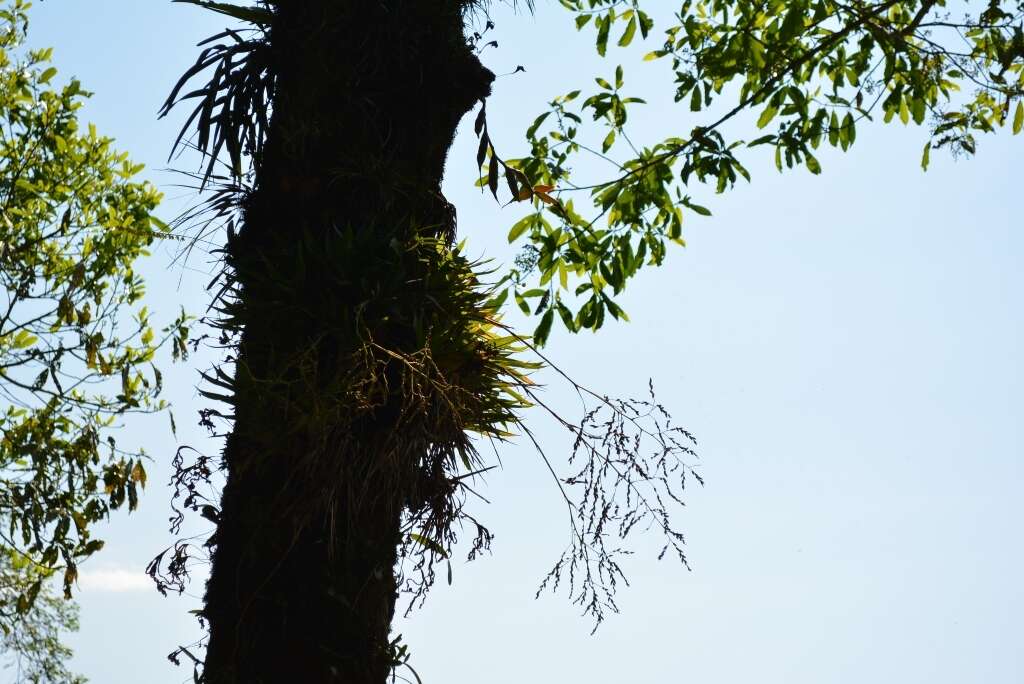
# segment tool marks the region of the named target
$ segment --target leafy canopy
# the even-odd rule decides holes
[[[623,65],[613,66],[586,91],[579,89],[554,98],[526,131],[529,153],[518,159],[501,160],[488,135],[483,111],[477,125],[484,185],[498,197],[502,176],[514,200],[532,203],[532,210],[512,226],[507,239],[523,249],[501,298],[511,297],[525,313],[540,316],[534,339],[543,345],[557,317],[571,332],[599,329],[607,317],[627,317],[615,298],[643,267],[662,264],[670,242],[683,245],[683,222],[687,214],[710,215],[693,195],[727,192],[741,178],[750,181],[747,160],[759,146],[772,150],[778,171],[802,165],[814,175],[823,171],[816,154],[823,144],[846,151],[857,141],[858,129],[875,120],[927,127],[921,165],[926,169],[934,148],[972,155],[979,135],[1007,127],[1019,135],[1024,125],[1024,3],[998,0],[954,10],[943,0],[686,0],[676,5],[630,0],[558,0],[574,17],[577,30],[592,32],[598,55],[636,55],[643,68],[667,68],[675,98],[688,124],[673,136],[649,142],[629,126],[631,110],[646,103],[630,93]],[[587,155],[615,166],[609,177],[584,178],[576,170]],[[644,41],[655,42],[642,58]]]
[[[153,186],[131,180],[141,170],[90,125],[81,128],[76,115],[88,94],[75,79],[60,87],[52,84],[58,70],[48,64],[52,50],[24,50],[29,2],[15,0],[0,11],[0,209],[0,277],[5,293],[0,304],[0,554],[14,554],[32,566],[22,585],[10,586],[0,598],[0,626],[6,634],[33,607],[47,575],[62,569],[65,596],[69,598],[79,562],[103,546],[91,533],[91,525],[126,503],[132,510],[147,479],[141,452],[119,447],[111,431],[121,415],[163,409],[160,372],[151,362],[163,341],[173,338],[174,356],[185,354],[185,315],[158,335],[145,308],[138,306],[146,290],[133,265],[155,238],[169,229],[152,214],[161,196]]]
[[[70,672],[66,665],[72,654],[71,650],[60,641],[61,633],[78,630],[78,606],[57,595],[46,581],[51,573],[41,568],[26,557],[10,549],[0,549],[0,602],[6,604],[17,599],[19,588],[43,581],[43,586],[31,611],[6,628],[0,636],[0,670],[14,675],[13,681],[26,684],[84,684],[87,680]]]

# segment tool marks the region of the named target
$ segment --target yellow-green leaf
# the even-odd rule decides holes
[[[757,120],[756,124],[759,129],[763,129],[765,127],[773,120],[777,113],[777,108],[773,106],[770,106],[765,109]]]
[[[819,162],[814,156],[809,153],[806,153],[806,166],[812,173],[816,175],[821,173],[821,167]]]
[[[443,558],[448,558],[448,555],[444,548],[437,542],[424,535],[416,533],[410,533],[410,538],[414,541]]]
[[[512,226],[507,238],[509,243],[513,242],[521,236],[532,224],[534,220],[533,214],[525,217]]]
[[[635,17],[632,17],[629,21],[625,30],[618,42],[619,47],[626,47],[631,43],[635,35],[637,27],[637,21]]]
[[[24,349],[33,346],[38,341],[37,337],[29,333],[25,330],[19,330],[16,334],[13,341],[13,345],[15,349]]]

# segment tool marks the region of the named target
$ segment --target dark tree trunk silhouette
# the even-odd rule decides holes
[[[269,36],[276,87],[267,138],[239,233],[228,243],[227,260],[236,277],[237,292],[224,317],[241,331],[234,381],[235,424],[222,453],[226,476],[204,613],[211,629],[204,675],[210,684],[303,682],[384,683],[390,667],[389,631],[398,590],[394,571],[403,510],[416,495],[417,454],[401,447],[410,427],[402,421],[404,402],[401,371],[388,363],[372,362],[373,389],[353,394],[352,364],[371,347],[415,353],[438,314],[429,305],[431,264],[408,246],[423,238],[449,240],[454,233],[454,213],[439,191],[446,155],[460,120],[488,91],[493,78],[466,44],[462,0],[304,0],[278,4]],[[345,402],[360,402],[360,411],[346,411]]]

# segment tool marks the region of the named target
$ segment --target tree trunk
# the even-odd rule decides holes
[[[395,354],[415,354],[438,314],[429,308],[431,263],[412,247],[423,238],[451,239],[455,215],[439,192],[445,159],[459,120],[487,93],[493,77],[465,44],[462,0],[305,0],[279,3],[270,35],[277,85],[268,137],[239,234],[228,243],[227,259],[237,278],[236,300],[225,310],[225,325],[241,331],[234,381],[235,424],[222,455],[227,474],[204,613],[211,629],[204,676],[209,684],[384,683],[392,662],[389,633],[397,595],[395,568],[403,512],[412,497],[425,443],[402,418],[411,397]]]

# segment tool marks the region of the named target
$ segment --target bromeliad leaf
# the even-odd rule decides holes
[[[443,558],[447,559],[449,555],[445,549],[437,542],[427,536],[416,533],[410,533],[410,538],[417,543]]]
[[[172,0],[172,2],[192,4],[259,26],[269,26],[274,15],[270,9],[253,6],[244,7],[222,2],[216,2],[209,0]]]

